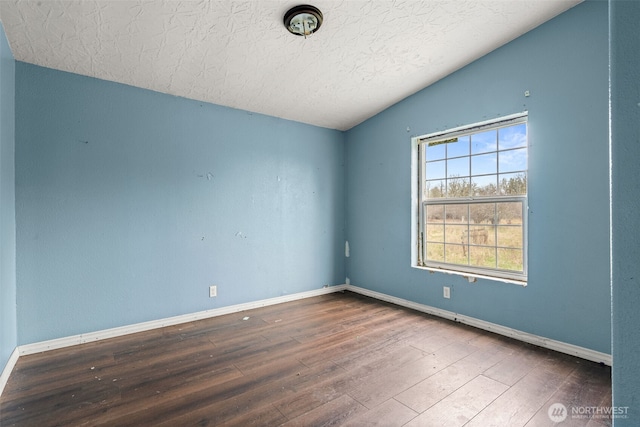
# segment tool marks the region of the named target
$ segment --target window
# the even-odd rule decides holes
[[[506,279],[510,281],[525,282],[527,273],[527,161],[528,157],[527,114],[520,114],[498,120],[414,138],[414,183],[413,266]]]

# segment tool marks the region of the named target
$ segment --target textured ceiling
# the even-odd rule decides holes
[[[304,2],[291,1],[227,0],[180,1],[68,0],[1,0],[0,17],[16,60],[203,101],[335,129],[346,130],[577,4],[582,0],[431,0],[427,1],[347,0],[318,0],[311,3],[322,10],[325,18],[321,29],[307,39],[290,34],[282,24],[282,16],[291,7]]]

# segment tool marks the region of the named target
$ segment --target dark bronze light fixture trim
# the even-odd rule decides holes
[[[285,26],[292,34],[305,37],[316,32],[322,24],[323,16],[319,9],[310,5],[300,5],[294,7],[285,13],[283,21]]]

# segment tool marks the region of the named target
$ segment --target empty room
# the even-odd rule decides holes
[[[0,426],[553,426],[640,426],[640,255],[637,226],[640,209],[640,59],[640,2],[620,0],[319,1],[308,4],[286,1],[5,0],[0,7]]]

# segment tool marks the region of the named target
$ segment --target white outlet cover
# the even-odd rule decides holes
[[[443,287],[443,297],[447,299],[451,298],[450,297],[450,288],[448,287]]]
[[[212,298],[217,296],[217,286],[210,286],[209,289],[209,296]]]

